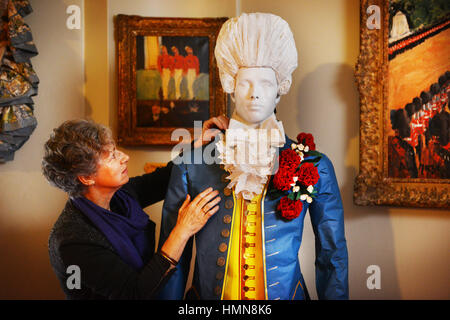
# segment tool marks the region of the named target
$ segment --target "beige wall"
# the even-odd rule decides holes
[[[66,198],[63,193],[49,186],[40,174],[40,160],[42,156],[42,146],[52,129],[64,120],[85,115],[117,129],[117,100],[113,17],[118,13],[166,17],[210,17],[233,16],[238,12],[271,12],[282,16],[291,26],[299,52],[299,68],[294,72],[292,89],[280,102],[277,115],[283,122],[288,135],[294,138],[299,131],[313,132],[319,149],[330,157],[334,164],[345,208],[345,221],[350,263],[350,297],[354,299],[449,299],[449,214],[442,210],[393,208],[385,207],[357,207],[352,204],[353,181],[358,171],[359,115],[358,96],[354,81],[353,73],[359,49],[359,0],[240,0],[189,0],[128,0],[31,0],[35,12],[25,19],[31,26],[40,55],[32,60],[41,81],[38,96],[35,100],[39,125],[28,143],[17,152],[15,161],[0,166],[0,299],[11,298],[34,299],[63,297],[48,262],[47,245],[48,232],[60,211]],[[129,175],[141,174],[146,161],[160,162],[170,160],[169,149],[161,147],[147,148],[125,148],[131,157]],[[311,227],[307,217],[300,256],[302,268],[311,296],[316,297],[314,282],[314,245]],[[88,33],[83,43],[83,30],[69,30],[65,28],[66,7],[71,4],[84,4],[86,8],[84,32]],[[377,264],[381,269],[381,290],[368,290],[366,286],[366,267]],[[146,210],[155,222],[160,222],[161,202]],[[83,46],[85,46],[86,71],[83,64]]]
[[[52,129],[68,119],[84,116],[83,73],[83,30],[70,30],[66,28],[66,7],[72,4],[79,5],[83,11],[83,0],[30,0],[34,12],[25,19],[31,28],[39,55],[31,60],[40,80],[38,97],[34,97],[35,109],[38,125],[28,142],[16,153],[14,161],[0,165],[0,299],[55,299],[64,297],[49,262],[47,244],[50,229],[62,209],[67,197],[64,193],[48,185],[40,171],[44,143],[47,139]]]

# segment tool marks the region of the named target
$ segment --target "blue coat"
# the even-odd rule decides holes
[[[266,299],[299,300],[306,299],[306,287],[300,268],[298,253],[301,244],[304,219],[307,209],[309,210],[315,236],[316,250],[316,286],[319,299],[348,299],[348,257],[344,229],[344,215],[340,194],[332,163],[323,153],[318,165],[320,178],[315,187],[318,192],[311,205],[304,201],[303,209],[299,217],[290,221],[282,220],[276,210],[280,198],[272,198],[268,193],[262,199],[263,221],[263,240],[265,265]],[[223,191],[230,181],[224,178],[225,171],[217,164],[205,164],[203,160],[201,164],[180,164],[173,167],[162,215],[159,247],[165,242],[176,223],[179,208],[189,192],[191,199],[209,186],[220,191],[220,208],[200,231],[195,235],[196,251],[195,267],[193,279],[193,285],[200,299],[216,300],[221,298],[230,236],[225,230],[231,231],[230,218],[233,214],[233,195],[226,196]],[[183,299],[187,279],[189,272],[192,253],[192,237],[186,247],[175,272],[160,293],[160,299]],[[193,155],[206,147],[185,154],[184,158],[194,163],[194,156],[198,161],[200,154]],[[288,148],[293,141],[286,137],[286,145],[280,149]],[[228,248],[222,253],[224,247]]]

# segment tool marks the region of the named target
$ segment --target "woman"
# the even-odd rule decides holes
[[[152,299],[174,270],[188,239],[203,227],[208,220],[218,209],[218,192],[208,188],[191,201],[189,195],[180,206],[176,226],[159,252],[155,253],[155,226],[142,209],[165,198],[172,165],[170,161],[167,166],[152,173],[129,179],[127,171],[128,156],[121,151],[117,150],[110,130],[104,126],[85,120],[72,120],[64,123],[56,129],[45,145],[45,153],[42,164],[43,174],[52,184],[68,193],[70,198],[50,233],[49,242],[50,261],[55,272],[68,299]],[[202,138],[194,142],[194,147],[200,146],[217,134],[218,130],[207,130],[212,128],[227,129],[228,119],[221,116],[204,122]]]

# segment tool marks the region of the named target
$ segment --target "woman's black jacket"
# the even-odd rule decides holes
[[[157,253],[150,257],[146,264],[141,270],[137,271],[122,260],[110,243],[98,228],[68,200],[64,209],[52,228],[49,239],[49,252],[51,264],[59,280],[67,299],[152,299],[175,269],[169,270],[170,264],[167,260]],[[142,209],[164,199],[166,194],[172,166],[170,161],[166,167],[158,169],[152,173],[132,178],[122,187],[140,203]],[[155,248],[155,224],[150,220],[149,227],[151,231],[151,246]],[[77,278],[79,274],[81,287],[76,289]]]

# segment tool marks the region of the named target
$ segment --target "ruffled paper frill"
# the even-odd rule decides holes
[[[231,174],[227,177],[230,181],[226,188],[234,188],[235,193],[238,197],[242,197],[247,200],[251,200],[253,197],[262,193],[270,175],[276,164],[278,148],[284,145],[285,141],[284,130],[281,122],[277,121],[274,115],[258,129],[250,128],[232,118],[226,134],[221,136],[221,140],[216,144],[216,148],[219,153],[219,158],[225,170]]]

